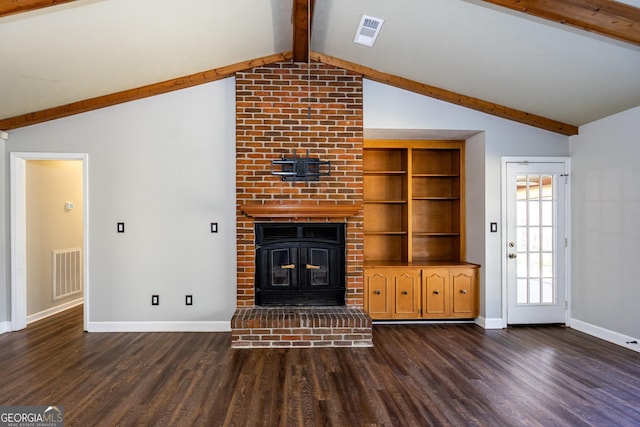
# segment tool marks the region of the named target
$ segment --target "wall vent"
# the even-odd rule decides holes
[[[377,18],[365,15],[363,15],[360,22],[354,41],[354,43],[361,44],[370,47],[372,47],[379,33],[384,20]]]
[[[52,250],[52,297],[54,301],[60,299],[76,294],[81,293],[83,285],[81,248],[69,248],[71,249]]]

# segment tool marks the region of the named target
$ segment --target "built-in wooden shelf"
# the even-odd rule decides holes
[[[464,146],[462,141],[365,140],[363,160],[363,190],[364,202],[363,223],[364,245],[364,295],[365,308],[372,319],[470,319],[478,316],[479,266],[465,262],[465,233]]]
[[[248,216],[255,218],[298,218],[302,217],[307,218],[342,218],[354,216],[362,211],[362,204],[332,204],[328,203],[308,204],[291,203],[283,204],[278,204],[245,204],[240,206],[240,210]]]

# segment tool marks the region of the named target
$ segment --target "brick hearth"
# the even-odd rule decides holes
[[[236,73],[236,166],[238,267],[237,272],[237,310],[232,321],[233,347],[272,346],[289,346],[371,345],[371,322],[362,309],[364,300],[363,269],[364,258],[363,245],[363,116],[362,77],[355,73],[324,64],[287,62],[257,67],[247,71]],[[253,215],[243,207],[273,207],[273,216],[260,213],[260,221],[315,222],[346,222],[346,307],[270,308],[255,307],[255,240]],[[295,151],[299,157],[307,155],[331,162],[331,175],[322,177],[318,182],[285,182],[278,176],[271,174],[271,161],[293,156]],[[281,318],[273,316],[282,310],[294,317],[286,319],[293,326],[280,328]],[[297,207],[320,206],[318,213],[305,217]],[[317,329],[306,326],[309,316],[320,324]],[[298,212],[289,216],[277,213],[277,207],[286,205],[285,212]],[[344,207],[349,213],[336,213]],[[261,324],[255,331],[250,325]]]
[[[283,347],[372,347],[372,331],[371,318],[360,308],[343,307],[264,307],[242,308],[238,309],[231,320],[232,332],[232,344],[233,348]]]

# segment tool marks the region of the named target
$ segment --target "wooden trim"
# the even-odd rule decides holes
[[[34,10],[71,2],[75,0],[0,0],[0,17],[2,17],[20,13],[28,12]]]
[[[552,1],[544,0],[483,0],[483,1],[542,18],[633,44],[640,45],[640,8],[612,0],[556,0]]]
[[[447,102],[517,122],[557,133],[569,136],[578,134],[578,127],[497,104],[446,90],[380,71],[317,52],[311,52],[310,56],[313,60],[345,69],[358,73],[371,80],[400,88]]]
[[[309,62],[309,49],[311,33],[311,23],[312,23],[315,0],[293,0],[293,14],[292,18],[293,24],[293,62]]]
[[[240,206],[240,210],[248,216],[255,218],[290,218],[292,219],[301,217],[310,218],[327,218],[348,217],[353,216],[362,211],[362,205],[358,204],[343,205],[331,204],[306,204],[290,203],[288,204],[245,204]]]
[[[10,130],[119,104],[194,86],[230,77],[237,72],[260,66],[291,60],[293,56],[291,52],[284,52],[250,60],[162,82],[84,100],[0,120],[0,130]],[[310,52],[310,59],[358,73],[371,80],[390,85],[475,110],[510,120],[569,136],[578,134],[578,127],[489,102],[386,73],[380,71],[316,52]]]
[[[0,120],[0,130],[10,130],[98,109],[169,92],[207,83],[233,76],[236,72],[270,64],[290,60],[292,56],[290,52],[285,52],[246,61],[157,83],[76,102],[43,110]]]
[[[407,140],[385,139],[363,139],[363,148],[423,148],[436,149],[440,148],[445,149],[461,149],[464,144],[465,140]]]

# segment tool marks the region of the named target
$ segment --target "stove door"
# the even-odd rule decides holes
[[[300,256],[301,265],[300,272],[300,289],[337,289],[342,287],[344,282],[344,261],[341,262],[341,253],[342,247],[330,244],[312,243],[301,243]]]
[[[257,281],[260,285],[260,289],[265,290],[287,290],[298,289],[298,271],[299,267],[298,252],[298,245],[279,245],[273,248],[270,244],[257,250]]]

